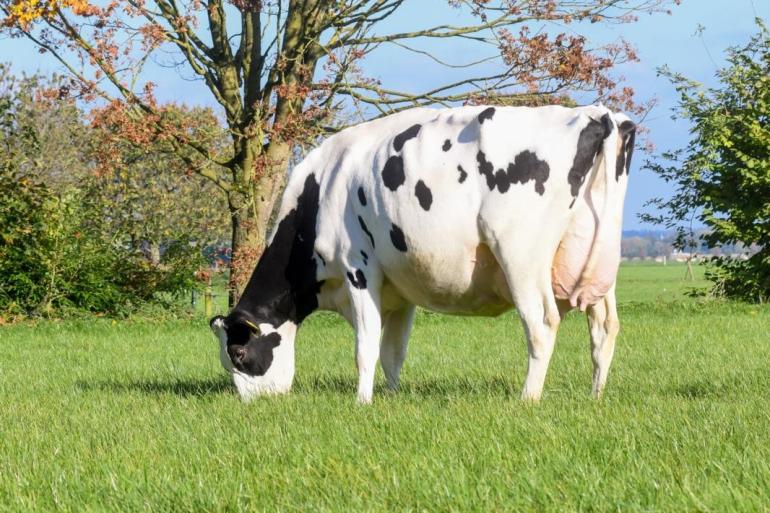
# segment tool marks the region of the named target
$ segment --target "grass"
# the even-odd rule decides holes
[[[584,317],[572,313],[563,324],[541,404],[533,406],[517,400],[527,363],[523,333],[514,313],[496,319],[447,317],[423,312],[418,316],[399,394],[386,394],[380,375],[372,407],[356,406],[351,330],[332,314],[315,314],[299,332],[296,385],[291,395],[242,404],[218,364],[216,344],[203,319],[155,322],[96,320],[22,324],[0,328],[0,511],[223,511],[770,511],[770,445],[768,439],[770,388],[770,308],[683,298],[683,293],[694,282],[683,282],[684,266],[627,265],[622,268],[618,288],[622,329],[606,395],[600,403],[590,399],[590,362]]]
[[[693,269],[694,280],[685,279],[687,266],[683,264],[676,263],[665,266],[649,262],[639,263],[623,263],[620,269],[618,281],[617,299],[619,304],[636,303],[655,303],[679,301],[686,299],[693,292],[708,290],[710,283],[704,277],[704,267],[695,265]]]

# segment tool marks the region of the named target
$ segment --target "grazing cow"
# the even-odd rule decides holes
[[[522,396],[528,401],[540,398],[560,319],[572,307],[588,312],[594,369],[593,394],[601,394],[612,358],[618,326],[614,287],[619,260],[622,210],[636,126],[626,117],[599,106],[568,108],[553,106],[536,108],[512,107],[465,107],[439,110],[418,108],[352,127],[330,137],[293,170],[281,202],[277,226],[237,305],[227,317],[216,317],[210,322],[221,343],[220,358],[243,398],[289,391],[293,380],[295,331],[306,316],[318,309],[340,312],[355,329],[355,356],[359,374],[358,402],[371,403],[378,357],[389,387],[397,387],[416,305],[435,311],[463,315],[499,315],[515,306],[525,327],[530,359]]]

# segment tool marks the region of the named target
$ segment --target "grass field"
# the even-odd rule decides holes
[[[533,406],[517,400],[526,367],[526,345],[515,313],[492,319],[418,314],[400,393],[386,394],[379,375],[374,405],[356,406],[351,330],[332,314],[315,314],[299,332],[296,385],[291,395],[242,404],[219,366],[216,345],[204,319],[154,322],[143,320],[46,322],[0,327],[0,511],[227,511],[667,511],[770,511],[770,308],[690,299],[683,292],[703,281],[684,282],[681,266],[630,265],[622,267],[619,284],[621,334],[605,397],[600,403],[589,398],[591,368],[584,316],[572,313],[562,326],[541,404]]]

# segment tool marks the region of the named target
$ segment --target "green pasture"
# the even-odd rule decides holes
[[[684,281],[685,267],[633,264],[622,266],[618,288],[622,329],[605,397],[600,403],[590,399],[591,364],[584,316],[574,313],[562,324],[542,403],[530,406],[517,399],[526,369],[526,347],[517,317],[512,313],[495,319],[450,317],[422,312],[418,315],[399,393],[387,394],[379,375],[373,406],[356,406],[352,330],[333,314],[315,314],[299,331],[296,386],[290,395],[242,404],[219,365],[216,344],[202,315],[193,320],[80,320],[28,323],[0,327],[0,512],[53,511],[239,512],[562,511],[680,512],[685,511],[768,511],[770,502],[770,308],[686,297],[689,288],[705,285],[699,269],[695,281]]]

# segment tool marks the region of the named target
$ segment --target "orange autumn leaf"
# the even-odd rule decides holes
[[[13,0],[8,7],[8,14],[2,23],[5,26],[19,26],[24,29],[39,19],[51,17],[59,9],[71,9],[74,14],[82,16],[89,16],[94,14],[98,9],[86,0]]]

